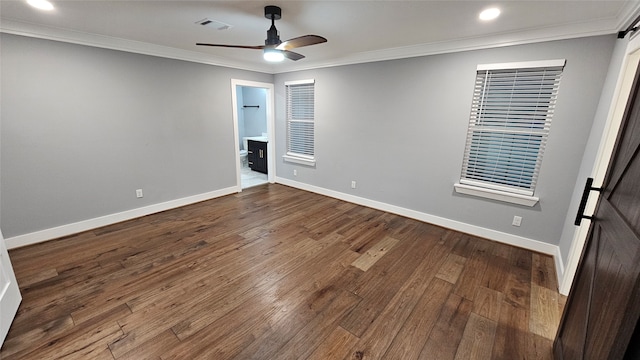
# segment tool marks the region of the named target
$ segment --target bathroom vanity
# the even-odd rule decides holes
[[[247,140],[248,154],[248,163],[249,167],[253,170],[266,174],[268,173],[267,166],[267,142],[254,140]]]

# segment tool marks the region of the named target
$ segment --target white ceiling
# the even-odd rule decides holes
[[[51,0],[56,9],[48,12],[33,9],[23,0],[0,0],[0,31],[161,56],[271,73],[465,50],[594,35],[615,33],[628,25],[639,11],[640,1],[605,0],[601,1],[539,1],[535,0],[485,1],[286,1],[279,0],[259,1],[147,1]],[[328,43],[295,49],[307,57],[296,62],[288,60],[274,65],[263,61],[261,51],[241,49],[198,47],[195,42],[253,45],[263,45],[270,22],[264,16],[264,5],[279,5],[282,9],[282,19],[275,22],[282,40],[308,34],[322,35],[328,39]],[[489,6],[499,6],[503,15],[491,22],[478,21],[478,13]],[[205,17],[232,25],[228,31],[194,24]]]

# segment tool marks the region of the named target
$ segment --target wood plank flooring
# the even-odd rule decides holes
[[[552,359],[552,343],[565,299],[558,294],[553,258],[301,190],[273,184],[246,189],[239,193],[43,243],[9,251],[24,299],[0,354],[1,359],[421,359]]]

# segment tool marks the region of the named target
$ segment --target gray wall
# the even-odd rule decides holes
[[[615,42],[613,35],[499,48],[279,74],[275,76],[276,96],[276,155],[278,176],[327,189],[354,195],[478,226],[555,244],[559,242],[572,194]],[[536,192],[541,201],[532,208],[456,194],[452,187],[459,179],[476,69],[477,64],[554,59],[567,59],[556,110]],[[284,117],[284,81],[315,78],[316,102],[316,167],[310,167],[283,162],[286,128]],[[523,217],[522,227],[514,227],[510,224],[515,214]],[[358,189],[350,189],[351,180],[357,180]],[[293,169],[297,169],[298,176],[293,178]]]
[[[32,38],[1,34],[1,113],[2,125],[1,142],[1,227],[6,237],[10,237],[154,204],[235,186],[235,159],[231,95],[231,78],[272,83],[271,75]],[[144,198],[137,199],[134,192],[139,188],[144,189]]]

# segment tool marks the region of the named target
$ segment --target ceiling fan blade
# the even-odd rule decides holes
[[[327,42],[327,39],[323,37],[315,35],[305,35],[291,39],[290,39],[279,44],[275,49],[282,50],[290,50],[296,48]]]
[[[291,60],[296,61],[305,58],[305,56],[301,54],[286,50],[284,50],[282,51],[285,57]]]
[[[261,50],[265,47],[264,45],[252,46],[236,45],[216,44],[200,43],[196,43],[196,45],[202,46],[221,47],[232,48],[253,49]]]

